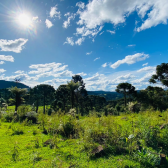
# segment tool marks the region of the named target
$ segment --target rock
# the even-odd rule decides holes
[[[47,146],[51,144],[52,143],[52,139],[49,139],[43,143],[43,146]]]
[[[167,126],[168,124],[168,123],[161,125],[160,128],[161,130]]]
[[[102,154],[104,150],[102,146],[100,144],[99,146],[94,149],[93,149],[91,153],[96,156],[101,155]]]

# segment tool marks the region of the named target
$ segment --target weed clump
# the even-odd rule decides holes
[[[18,148],[17,144],[15,144],[13,149],[12,152],[12,160],[16,162],[18,160],[19,154],[19,146]]]
[[[12,135],[21,135],[25,132],[23,132],[23,128],[20,126],[12,126],[11,128],[13,132]]]

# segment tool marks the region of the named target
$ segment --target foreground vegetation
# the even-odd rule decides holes
[[[122,113],[120,116],[114,116],[110,115],[106,116],[102,113],[97,113],[93,111],[87,116],[77,115],[75,109],[71,109],[69,113],[64,114],[60,111],[51,113],[51,116],[44,114],[41,108],[38,113],[28,112],[30,107],[20,106],[17,115],[13,113],[14,107],[7,111],[7,113],[1,111],[0,134],[0,167],[64,167],[62,168],[75,167],[83,168],[86,167],[105,167],[124,168],[129,167],[140,168],[167,167],[165,157],[168,153],[168,124],[168,111],[161,112],[149,110],[145,112],[125,114]]]
[[[71,80],[67,84],[61,85],[55,90],[51,85],[40,84],[30,89],[16,87],[0,90],[0,167],[51,167],[70,168],[74,167],[79,168],[92,167],[105,168],[153,168],[157,167],[162,168],[168,168],[166,157],[168,154],[168,109],[168,91],[160,87],[155,87],[149,86],[144,90],[136,91],[135,87],[128,83],[119,83],[115,90],[124,97],[118,100],[108,101],[103,97],[95,95],[88,95],[83,78],[79,75],[74,75]],[[164,63],[156,67],[156,74],[151,77],[150,83],[161,83],[168,88],[168,64]],[[17,81],[21,81],[16,79],[16,86],[19,86]]]

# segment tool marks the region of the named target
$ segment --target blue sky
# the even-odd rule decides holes
[[[74,1],[66,0],[5,0],[0,2],[0,79],[12,81],[16,78],[21,78],[22,82],[32,87],[38,84],[43,83],[52,85],[56,88],[60,85],[69,82],[74,74],[79,74],[83,77],[87,90],[99,90],[114,91],[117,85],[122,82],[129,82],[138,89],[144,89],[149,85],[148,81],[151,75],[155,73],[156,66],[167,61],[168,51],[167,41],[168,37],[168,27],[167,23],[168,19],[168,0],[161,0],[97,0],[84,1],[72,0]]]

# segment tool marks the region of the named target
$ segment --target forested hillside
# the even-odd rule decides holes
[[[9,88],[13,86],[13,87],[17,86],[19,88],[28,88],[30,87],[22,83],[11,81],[0,80],[0,89],[2,89]]]
[[[124,96],[121,94],[116,92],[112,92],[108,91],[110,92],[106,91],[87,91],[88,93],[88,95],[94,95],[103,97],[107,100],[106,101],[112,100],[116,100],[121,98]]]

